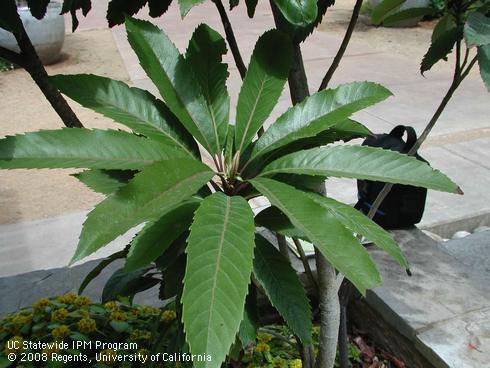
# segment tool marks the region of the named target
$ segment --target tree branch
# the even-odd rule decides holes
[[[326,89],[328,85],[335,72],[339,65],[341,60],[343,57],[349,43],[354,30],[357,23],[358,17],[362,6],[363,0],[357,0],[355,4],[351,18],[345,34],[339,49],[333,60],[331,65],[324,77],[319,88],[319,91]]]
[[[14,35],[20,48],[23,61],[23,65],[22,65],[41,90],[54,109],[67,127],[76,127],[81,128],[83,125],[60,93],[49,81],[48,75],[35,50],[28,36],[20,17],[17,17],[17,26],[20,32],[14,32]]]
[[[318,351],[315,368],[329,368],[334,367],[335,358],[336,354],[340,323],[340,306],[338,294],[336,286],[336,273],[335,269],[328,261],[320,251],[315,246],[315,252],[319,292],[320,322],[320,331]]]
[[[455,92],[461,83],[467,76],[477,60],[476,56],[475,56],[464,71],[458,61],[455,67],[455,75],[449,88],[429,122],[422,133],[407,154],[411,156],[415,154],[427,138],[430,133]],[[367,216],[372,219],[375,215],[380,206],[393,187],[392,183],[386,183],[373,203]]]
[[[10,50],[1,46],[0,47],[0,57],[8,61],[21,67],[24,67],[24,61],[22,55],[16,52]]]
[[[308,277],[313,288],[315,293],[318,294],[318,286],[315,278],[312,271],[305,253],[301,243],[298,238],[292,237],[293,241],[297,249],[304,268],[307,276]]]
[[[240,53],[231,23],[229,19],[226,11],[221,0],[212,0],[216,6],[220,16],[224,29],[226,36],[226,38],[230,48],[240,75],[243,81],[246,74],[246,70],[247,70]]]

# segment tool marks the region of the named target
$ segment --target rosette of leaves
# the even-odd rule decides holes
[[[259,285],[294,333],[306,345],[311,344],[311,313],[306,293],[293,269],[271,243],[256,230],[260,227],[310,240],[326,258],[362,292],[381,284],[381,278],[372,260],[355,235],[362,235],[383,249],[406,269],[408,264],[397,245],[388,233],[351,207],[310,191],[330,177],[363,179],[420,186],[440,191],[457,192],[459,187],[443,174],[415,158],[382,149],[352,145],[330,145],[334,142],[369,135],[369,129],[349,119],[352,114],[389,97],[391,93],[381,85],[369,82],[355,82],[319,92],[281,114],[258,139],[257,133],[269,117],[283,90],[290,69],[292,49],[290,38],[277,30],[265,32],[257,41],[238,98],[235,121],[230,124],[230,100],[226,85],[228,69],[221,59],[227,48],[221,35],[206,25],[200,25],[194,32],[184,55],[180,53],[164,32],[149,22],[128,18],[126,24],[128,39],[143,68],[160,92],[162,100],[145,91],[108,78],[92,75],[60,75],[50,78],[60,91],[78,103],[112,119],[129,130],[66,129],[38,131],[0,139],[0,169],[87,168],[76,176],[90,188],[107,196],[87,216],[72,263],[83,259],[134,227],[144,224],[127,249],[104,261],[103,266],[120,257],[125,257],[125,268],[113,276],[120,284],[126,272],[126,284],[144,278],[153,286],[151,265],[162,273],[161,298],[176,298],[188,347],[193,354],[210,354],[213,361],[195,362],[195,367],[219,367],[227,355],[238,334],[244,343],[254,335],[252,312],[253,298],[246,299],[251,281]],[[258,196],[265,196],[272,205],[255,216],[249,201]]]

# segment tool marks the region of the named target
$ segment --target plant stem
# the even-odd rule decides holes
[[[23,62],[21,66],[27,71],[43,93],[48,101],[67,127],[74,127],[81,128],[83,125],[58,90],[49,82],[48,75],[35,50],[28,36],[20,17],[17,17],[17,25],[19,32],[15,32],[13,33],[20,49]]]
[[[339,329],[340,307],[336,282],[336,272],[334,267],[330,264],[319,250],[315,246],[315,255],[316,259],[318,291],[320,310],[320,326],[319,349],[315,364],[316,368],[333,368],[336,354]],[[292,68],[289,75],[288,80],[291,98],[293,105],[297,104],[309,96],[309,89],[302,56],[301,51],[300,44],[295,42],[293,45],[293,59]],[[305,347],[306,351],[303,351],[303,366],[306,368],[313,368],[313,359],[314,355],[312,347]],[[278,13],[274,3],[270,1],[273,14],[277,27],[278,21]],[[325,195],[325,186],[323,185],[318,191]]]
[[[311,284],[315,291],[316,294],[318,290],[318,286],[315,278],[311,269],[303,248],[298,238],[293,238],[293,242],[294,242],[299,254],[307,276],[308,277]]]
[[[231,50],[233,56],[238,70],[243,81],[246,74],[246,67],[241,56],[240,52],[234,33],[231,23],[229,19],[226,11],[221,0],[212,0],[216,6],[220,16],[224,29],[226,36],[227,41]]]
[[[302,101],[309,96],[309,91],[307,79],[305,71],[303,59],[300,44],[295,42],[293,45],[293,60],[291,70],[288,78],[288,82],[290,90],[291,101],[292,101],[294,105]]]
[[[320,322],[320,331],[318,352],[315,367],[318,368],[330,368],[334,367],[340,324],[340,307],[336,282],[336,272],[334,268],[317,248],[315,248],[316,263],[319,292]]]
[[[284,235],[278,234],[276,234],[276,236],[278,243],[280,253],[284,256],[287,261],[290,262],[289,251],[288,245]]]
[[[10,62],[11,63],[18,65],[16,66],[24,67],[24,60],[21,54],[17,53],[5,48],[0,46],[0,57]]]
[[[296,347],[294,343],[292,342],[287,338],[282,335],[281,334],[269,329],[263,327],[259,329],[262,332],[273,336],[290,345],[294,348]]]
[[[457,60],[455,68],[455,74],[452,82],[449,88],[435,112],[424,130],[415,143],[413,147],[409,150],[408,155],[414,155],[427,138],[456,90],[478,60],[475,56],[468,65],[466,69],[461,68],[459,57],[461,53],[457,53]],[[376,213],[383,201],[389,193],[393,186],[391,183],[386,183],[383,187],[370,209],[367,216],[372,219]]]
[[[319,88],[319,91],[326,89],[328,85],[335,72],[339,65],[341,60],[343,57],[349,43],[354,30],[357,23],[358,17],[362,6],[363,0],[357,0],[355,4],[351,18],[345,34],[339,49],[333,60],[331,65],[324,77]]]

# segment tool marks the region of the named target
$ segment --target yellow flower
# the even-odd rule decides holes
[[[299,359],[295,359],[291,361],[290,360],[289,367],[292,368],[302,368],[302,361]]]
[[[12,323],[16,325],[17,327],[21,327],[31,322],[33,315],[30,313],[22,312],[18,312],[20,313],[15,314],[12,319]]]
[[[63,321],[67,319],[69,313],[67,309],[63,308],[58,309],[51,313],[51,320],[54,321]]]
[[[162,312],[161,311],[159,308],[147,306],[144,306],[142,309],[143,313],[153,315],[158,315]]]
[[[273,359],[272,366],[274,368],[287,368],[288,365],[287,364],[286,360],[280,357],[276,357]]]
[[[271,341],[272,339],[272,335],[265,333],[259,333],[258,336],[258,341],[260,342],[267,343]]]
[[[127,317],[126,313],[118,311],[113,311],[112,313],[111,311],[110,317],[109,315],[110,320],[120,321],[124,321],[127,320],[128,317]]]
[[[268,344],[264,343],[260,343],[256,345],[254,350],[257,352],[270,351],[270,346]]]
[[[161,319],[166,322],[169,322],[175,320],[176,316],[176,312],[172,310],[166,310],[162,312]]]
[[[50,305],[50,300],[47,298],[41,298],[32,304],[34,311],[43,311],[46,307]]]
[[[91,299],[85,296],[79,296],[75,299],[74,303],[76,306],[80,308],[81,307],[87,305],[91,303]]]
[[[143,330],[136,329],[131,333],[130,338],[130,339],[135,341],[138,340],[149,340],[151,337],[151,333],[152,332]]]
[[[77,322],[77,326],[79,331],[83,333],[90,333],[95,331],[97,326],[96,325],[96,321],[90,318],[84,318]]]
[[[57,303],[68,304],[72,303],[76,300],[77,296],[75,293],[71,292],[66,294],[65,294],[56,298]]]
[[[4,351],[7,356],[10,353],[17,353],[23,351],[23,338],[20,336],[14,336],[5,343]]]
[[[84,309],[80,309],[78,312],[82,318],[90,318],[90,314],[88,310]]]
[[[69,327],[65,325],[61,325],[61,326],[54,329],[51,333],[55,341],[61,341],[66,337],[68,336],[71,331],[70,331]]]
[[[118,306],[116,302],[112,301],[110,302],[106,302],[103,306],[107,311],[111,311],[118,310]]]

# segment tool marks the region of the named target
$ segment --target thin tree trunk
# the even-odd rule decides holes
[[[340,47],[331,64],[320,85],[319,90],[320,91],[326,88],[338,67],[343,57],[349,43],[354,30],[357,23],[358,17],[362,6],[363,0],[357,0],[353,9],[350,21],[343,39],[341,43]]]
[[[13,33],[16,39],[21,52],[20,54],[13,53],[10,56],[20,55],[20,59],[18,58],[8,59],[9,53],[2,54],[10,61],[22,66],[30,75],[42,92],[53,108],[62,120],[65,126],[70,127],[76,127],[81,128],[83,125],[58,90],[49,82],[48,75],[33,46],[19,17],[17,21],[18,32]]]
[[[315,365],[313,361],[314,354],[311,347],[304,347],[302,354],[303,358],[303,363],[305,368],[333,368],[335,360],[339,328],[340,308],[338,296],[338,290],[336,286],[336,275],[333,267],[315,247],[315,251],[317,270],[317,277],[320,312],[320,326],[319,349]],[[309,96],[309,89],[302,56],[300,44],[296,42],[293,46],[293,61],[288,80],[290,90],[290,94],[293,105],[297,104]],[[277,10],[271,1],[271,5],[277,26]],[[325,194],[325,187],[323,184],[319,191],[321,194]]]
[[[336,272],[334,268],[317,248],[315,248],[316,262],[318,279],[319,291],[320,323],[319,347],[315,367],[318,368],[330,368],[334,367],[338,338],[340,322],[340,307],[336,282]]]

